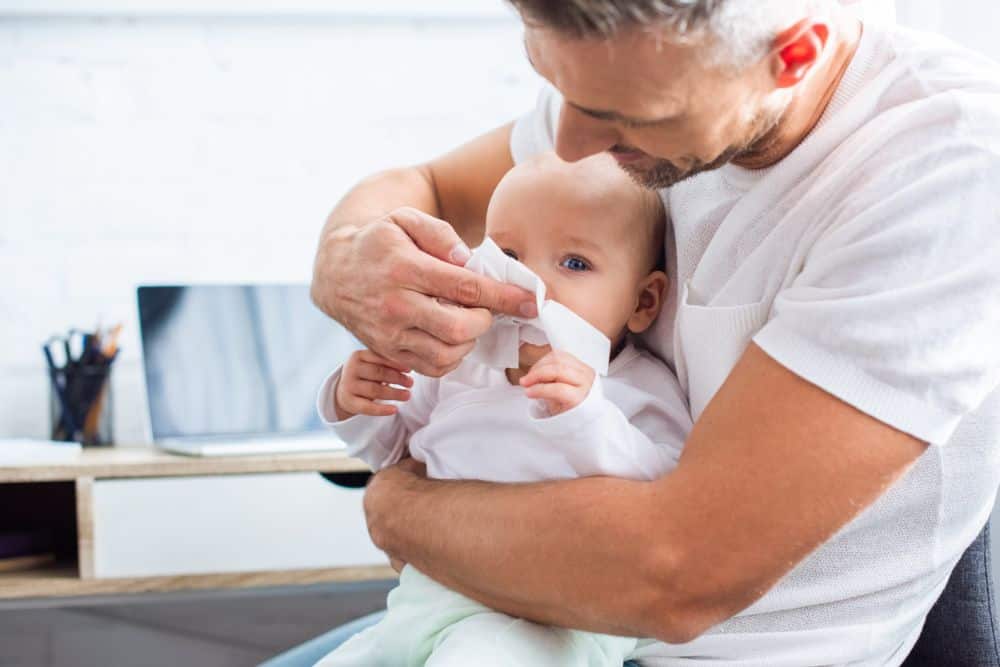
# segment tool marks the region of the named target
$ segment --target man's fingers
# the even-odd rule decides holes
[[[395,466],[400,469],[417,476],[426,478],[427,474],[426,469],[426,465],[422,462],[412,458],[413,457],[407,457],[400,460]]]
[[[417,373],[429,377],[441,377],[455,370],[461,364],[460,360],[448,365],[440,366],[432,365],[414,353],[407,351],[399,351],[398,357],[411,365]]]
[[[472,349],[474,345],[472,341],[456,345],[449,345],[419,329],[410,329],[403,332],[397,342],[401,352],[399,356],[405,363],[412,363],[414,369],[421,374],[438,377],[455,368]]]
[[[537,305],[534,294],[523,289],[509,284],[501,283],[466,269],[454,266],[426,257],[417,262],[417,269],[413,278],[415,289],[420,292],[441,297],[464,306],[485,308],[491,311],[519,317],[532,318],[537,316]]]
[[[427,307],[420,310],[415,328],[422,330],[446,344],[457,345],[473,341],[486,332],[492,324],[493,318],[489,310],[481,308],[468,308],[432,299]]]
[[[426,253],[446,262],[463,267],[472,255],[469,248],[461,239],[450,224],[414,208],[400,208],[390,214],[391,219],[402,228],[418,247]]]

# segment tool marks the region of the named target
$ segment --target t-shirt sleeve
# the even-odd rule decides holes
[[[532,111],[515,121],[511,136],[511,153],[515,163],[519,163],[537,154],[552,150],[555,145],[555,133],[561,106],[561,97],[553,87],[547,83],[540,92],[536,105]]]
[[[931,444],[946,444],[962,417],[975,410],[1000,381],[1000,152],[982,142],[956,141],[923,149],[909,145],[910,156],[883,170],[865,169],[865,184],[855,184],[830,200],[829,210],[816,212],[826,223],[802,260],[800,273],[775,299],[770,320],[753,339],[768,355],[797,374],[875,418]]]

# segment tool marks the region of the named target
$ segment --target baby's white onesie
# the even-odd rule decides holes
[[[333,400],[339,369],[324,383],[317,402],[321,416],[349,446],[349,454],[362,458],[376,470],[400,460],[409,445],[410,456],[425,463],[431,479],[475,479],[496,482],[528,482],[602,475],[641,480],[656,479],[674,468],[691,426],[686,400],[674,375],[662,362],[629,341],[609,364],[606,377],[598,376],[583,403],[556,416],[547,416],[541,403],[525,397],[524,389],[509,382],[503,369],[482,364],[483,355],[471,355],[454,371],[439,380],[416,375],[410,401],[397,404],[398,414],[385,417],[356,416],[337,422]],[[387,616],[375,626],[357,635],[318,663],[324,667],[355,665],[416,666],[559,665],[563,667],[621,665],[635,646],[636,640],[539,625],[494,611],[431,580],[409,565],[401,572],[400,585],[389,594]],[[590,327],[580,319],[573,327]],[[562,347],[573,348],[573,336]]]

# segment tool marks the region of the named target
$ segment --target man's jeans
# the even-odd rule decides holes
[[[378,622],[385,612],[377,612],[348,623],[287,651],[264,663],[259,667],[311,667],[327,654],[335,649],[356,633]],[[630,662],[623,667],[638,667],[637,663]]]

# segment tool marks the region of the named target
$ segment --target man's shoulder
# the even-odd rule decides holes
[[[880,75],[884,79],[875,117],[886,115],[894,117],[897,131],[903,133],[917,130],[927,133],[951,132],[957,138],[969,138],[979,141],[986,140],[996,148],[995,139],[1000,136],[1000,63],[940,36],[900,27],[887,32],[884,37],[890,58]],[[899,119],[908,119],[914,122],[898,122]]]
[[[905,190],[936,189],[943,180],[957,186],[956,195],[965,187],[971,188],[1000,173],[1000,64],[944,38],[903,28],[895,28],[881,35],[884,54],[879,70],[830,123],[829,152],[820,161],[807,181],[837,202],[866,197],[866,192],[881,200]],[[955,180],[955,173],[965,173],[969,178]]]

